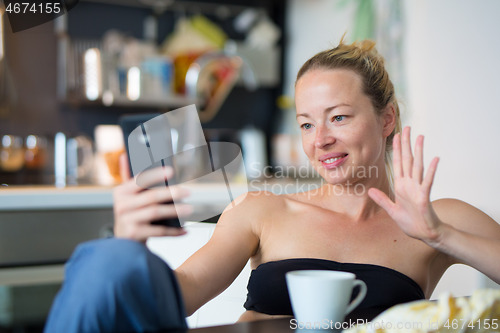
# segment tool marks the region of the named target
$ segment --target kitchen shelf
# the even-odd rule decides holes
[[[108,106],[131,107],[137,106],[142,107],[172,106],[183,106],[192,104],[196,104],[196,99],[180,95],[172,95],[170,96],[146,97],[133,101],[124,96],[118,96],[114,98],[111,104],[103,102],[104,105]]]
[[[135,107],[144,108],[159,108],[166,109],[184,106],[194,104],[196,104],[196,99],[180,95],[174,95],[142,97],[137,100],[131,100],[125,96],[119,95],[121,96],[113,96],[113,98],[109,100],[102,98],[92,101],[80,96],[67,97],[65,100],[68,104],[76,106],[103,106],[108,107],[131,108]]]
[[[121,107],[125,108],[134,107],[159,108],[164,109],[172,108],[192,104],[196,104],[196,98],[180,94],[168,93],[154,95],[150,94],[143,94],[138,99],[132,100],[122,93],[118,93],[115,89],[111,90],[105,79],[110,74],[106,71],[106,67],[102,67],[104,72],[101,78],[102,91],[99,95],[97,99],[89,99],[85,96],[84,89],[85,91],[83,60],[83,55],[86,49],[95,48],[101,51],[103,46],[99,40],[71,38],[63,33],[59,40],[60,45],[59,50],[59,82],[58,93],[60,100],[75,106],[90,106]],[[105,63],[102,59],[100,66],[104,66]]]

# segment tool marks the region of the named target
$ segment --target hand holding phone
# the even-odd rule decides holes
[[[159,227],[150,223],[158,217],[165,218],[174,216],[178,213],[180,217],[190,213],[193,207],[183,204],[174,205],[173,203],[164,204],[166,202],[178,201],[190,194],[182,187],[177,186],[161,187],[152,187],[146,190],[136,184],[136,179],[130,177],[128,157],[124,153],[120,159],[120,166],[122,178],[127,180],[115,187],[113,192],[114,210],[114,235],[118,237],[136,240],[145,243],[149,237],[166,236],[177,236],[185,234],[184,228],[168,227]],[[156,168],[143,172],[143,182],[149,182],[155,184],[173,176],[172,169]]]
[[[144,191],[152,189],[156,187],[167,187],[176,183],[172,177],[169,182],[166,177],[157,179],[155,183],[151,183],[148,177],[148,171],[160,167],[173,166],[173,155],[172,140],[168,125],[161,128],[156,124],[155,119],[160,114],[136,114],[122,116],[119,122],[124,135],[124,139],[129,159],[130,170],[135,178],[137,183]],[[178,217],[173,217],[152,221],[152,224],[181,228],[181,224]],[[173,201],[170,201],[174,209]],[[166,119],[161,120],[166,122]]]
[[[161,114],[138,114],[121,117],[120,124],[123,130],[131,169],[136,181],[136,186],[145,192],[155,191],[158,187],[162,188],[171,189],[173,184],[197,190],[197,184],[211,182],[226,186],[226,193],[222,193],[222,197],[211,203],[209,207],[205,204],[192,207],[193,213],[186,217],[179,209],[183,204],[172,195],[173,204],[163,206],[175,206],[179,214],[176,219],[166,219],[158,222],[154,219],[148,219],[148,224],[155,220],[155,224],[179,227],[186,221],[215,222],[225,208],[229,206],[234,207],[235,180],[245,173],[241,150],[237,144],[229,142],[207,142],[204,135],[202,126],[195,105],[191,105]],[[172,165],[174,172],[172,178],[158,178],[155,185],[146,180],[146,175],[156,169]],[[173,215],[161,215],[166,218]]]

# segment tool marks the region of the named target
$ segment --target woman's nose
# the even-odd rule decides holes
[[[316,148],[323,148],[335,143],[336,139],[335,138],[325,126],[318,126],[316,132],[315,141],[314,143]]]

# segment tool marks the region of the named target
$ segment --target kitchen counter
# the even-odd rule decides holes
[[[64,277],[64,266],[60,264],[58,265],[46,265],[22,267],[16,267],[0,269],[0,285],[12,287],[21,286],[27,286],[58,283],[62,282]]]
[[[87,240],[111,236],[113,224],[112,195],[111,188],[91,187],[60,188],[42,186],[38,187],[13,187],[0,189],[0,268],[58,264],[65,262],[77,244]]]
[[[108,208],[113,206],[112,195],[113,187],[92,185],[78,186],[69,186],[60,188],[42,185],[44,186],[18,186],[0,187],[0,211],[25,210],[39,210],[85,208]],[[319,179],[294,179],[285,178],[277,179],[251,180],[248,184],[244,183],[231,184],[228,194],[228,187],[222,183],[198,183],[181,185],[190,190],[191,194],[184,202],[196,205],[215,204],[229,204],[228,199],[235,198],[249,191],[266,190],[277,194],[311,190],[319,186]]]
[[[0,211],[25,210],[39,210],[85,208],[111,208],[113,203],[112,196],[113,187],[97,186],[71,186],[60,188],[52,186],[12,186],[0,188]],[[191,194],[185,201],[186,203],[199,204],[215,204],[225,202],[228,197],[228,190],[224,183],[200,183],[184,186],[190,190]],[[231,197],[235,198],[240,195],[248,191],[248,186],[244,183],[231,186]]]
[[[38,209],[42,210],[59,209],[84,208],[104,208],[112,206],[112,188],[100,186],[72,186],[60,188],[53,186],[10,186],[0,188],[0,211],[9,210],[31,210]]]

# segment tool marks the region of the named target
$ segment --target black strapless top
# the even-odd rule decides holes
[[[356,275],[356,278],[365,282],[367,286],[367,293],[365,298],[355,310],[348,315],[345,319],[358,320],[356,319],[371,320],[380,313],[394,305],[407,302],[424,299],[424,293],[418,284],[407,276],[395,270],[385,267],[371,264],[343,263],[321,259],[290,259],[268,262],[260,265],[252,271],[249,279],[247,299],[243,306],[247,309],[270,315],[293,315],[285,278],[285,273],[297,270],[330,270],[350,272]],[[358,294],[358,287],[353,290],[353,298]]]

